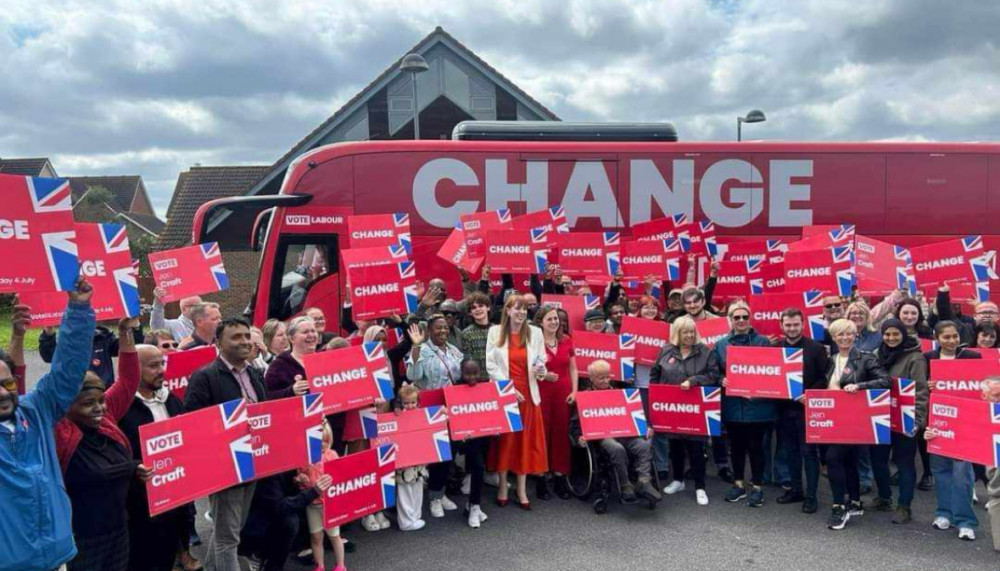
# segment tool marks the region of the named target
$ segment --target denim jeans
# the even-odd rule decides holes
[[[790,406],[785,409],[779,422],[779,430],[782,436],[779,440],[779,445],[784,451],[788,466],[788,480],[793,492],[803,492],[802,470],[804,466],[806,478],[805,495],[812,499],[816,498],[819,475],[819,460],[818,447],[805,443],[805,421],[803,405],[797,403],[791,403],[795,406]]]
[[[791,486],[791,473],[787,448],[784,444],[782,435],[778,423],[774,423],[771,429],[766,433],[764,443],[764,467],[765,473],[764,484],[776,484],[786,487]]]
[[[872,464],[868,448],[863,446],[863,449],[858,452],[857,462],[859,474],[859,479],[861,487],[871,487],[873,482],[873,473]]]
[[[892,433],[892,458],[897,467],[899,476],[899,489],[898,506],[909,507],[913,500],[916,481],[916,467],[915,460],[918,446],[915,438],[906,436],[898,433]]]
[[[890,472],[889,463],[891,450],[891,446],[887,445],[871,445],[867,447],[870,461],[870,469],[875,481],[877,488],[878,497],[891,502],[892,496],[892,492],[890,484]],[[859,465],[859,479],[861,468]]]
[[[974,480],[973,468],[971,463],[931,454],[930,461],[932,473],[934,477],[937,500],[937,508],[935,512],[935,517],[943,517],[947,519],[955,526],[962,528],[977,528],[978,520],[974,510],[972,499]]]
[[[669,436],[665,433],[656,433],[653,438],[652,444],[653,454],[653,461],[655,468],[659,472],[664,472],[668,471],[670,463],[669,452]],[[684,474],[680,474],[677,479],[682,479]]]

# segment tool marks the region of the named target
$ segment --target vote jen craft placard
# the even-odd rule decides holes
[[[810,444],[890,444],[891,438],[890,409],[891,396],[889,389],[872,389],[848,393],[842,390],[805,390],[806,441]]]
[[[378,425],[377,436],[371,439],[372,446],[377,447],[389,444],[397,445],[396,468],[400,469],[414,466],[448,461],[452,459],[452,455],[446,408],[441,406],[430,407],[379,414],[377,418]]]
[[[161,302],[167,303],[187,297],[229,289],[228,279],[218,244],[214,241],[193,246],[151,253],[148,257],[156,285],[166,291]]]
[[[647,430],[647,424],[639,391],[636,387],[624,389],[614,389],[582,391],[577,394],[576,402],[577,412],[584,440],[598,440],[606,438],[645,437]]]
[[[993,403],[985,401],[932,393],[929,405],[928,431],[933,430],[936,436],[928,441],[928,452],[989,467],[1000,467],[1000,403]]]
[[[252,444],[245,400],[238,399],[138,427],[143,463],[154,470],[154,476],[146,483],[150,514],[154,516],[210,494],[255,478]]]
[[[326,528],[342,525],[346,523],[394,506],[396,502],[396,488],[395,475],[397,448],[393,445],[387,445],[326,461],[323,466],[324,473],[332,478],[333,482],[323,495],[324,517]]]
[[[718,387],[695,386],[685,390],[679,386],[652,384],[649,389],[650,424],[655,432],[682,434],[698,436],[720,436],[722,432],[721,409],[722,388]]]

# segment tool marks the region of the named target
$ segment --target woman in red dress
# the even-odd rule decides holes
[[[571,409],[578,387],[578,375],[575,362],[572,338],[562,332],[561,321],[557,308],[551,305],[543,305],[535,316],[535,324],[541,328],[545,347],[547,374],[538,384],[541,398],[541,408],[544,421],[549,468],[553,476],[556,494],[563,499],[571,498],[571,494],[563,477],[570,469],[570,440],[569,429]],[[545,478],[538,478],[536,496],[544,501],[550,496]]]
[[[537,381],[544,378],[547,373],[543,335],[540,329],[527,323],[527,305],[521,295],[515,294],[509,297],[504,306],[500,325],[491,327],[487,335],[486,365],[491,381],[511,379],[516,389],[522,423],[522,431],[504,434],[500,436],[493,450],[493,462],[499,477],[497,503],[501,508],[508,503],[507,473],[512,470],[517,476],[517,498],[521,509],[531,510],[526,490],[526,479],[529,474],[541,475],[548,471],[544,423],[540,406],[541,398]]]

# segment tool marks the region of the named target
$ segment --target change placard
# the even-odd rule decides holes
[[[513,382],[509,380],[499,380],[494,382],[482,382],[473,386],[465,385],[449,385],[444,388],[444,395],[447,407],[450,431],[453,439],[457,441],[484,436],[492,436],[512,432],[522,431],[522,421]],[[531,398],[529,394],[523,398]]]
[[[414,466],[448,461],[452,459],[452,455],[446,408],[442,406],[429,407],[379,414],[377,418],[378,428],[377,437],[370,439],[373,447],[391,444],[397,446],[396,468],[400,469]]]
[[[656,279],[675,281],[680,279],[680,261],[681,249],[679,243],[676,239],[658,240],[630,240],[622,243],[620,259],[622,273],[629,276],[638,277],[652,276]]]
[[[635,364],[640,365],[650,366],[655,365],[658,356],[663,347],[669,343],[670,329],[670,324],[662,320],[647,319],[631,316],[624,316],[622,320],[621,333],[632,336],[635,342]]]
[[[353,215],[347,216],[347,223],[351,248],[360,248],[384,246],[399,244],[410,250],[412,247],[409,214],[402,212],[387,214]]]
[[[396,315],[400,316],[415,312],[419,303],[415,266],[412,260],[386,266],[369,266],[350,268],[348,272],[351,295],[352,314],[355,321],[371,320]]]
[[[959,282],[980,282],[995,278],[988,254],[984,249],[982,236],[973,235],[961,238],[910,248],[910,255],[912,260],[915,280],[920,288],[937,287],[946,283]]]
[[[804,390],[803,379],[803,349],[793,347],[767,347],[729,346],[726,353],[727,364],[725,374],[727,381],[725,392],[727,397],[762,398],[796,400],[801,398]]]
[[[332,478],[332,483],[323,494],[325,528],[335,527],[394,506],[396,502],[396,484],[395,480],[396,458],[396,446],[386,445],[327,461],[323,465],[323,472]]]
[[[323,409],[321,393],[298,396],[247,404],[248,422],[250,429],[255,478],[260,478],[321,462],[323,451],[323,435],[322,431]]]
[[[361,345],[303,355],[303,363],[311,391],[323,394],[324,414],[331,414],[372,405],[376,399],[390,400],[393,396],[394,384],[383,344],[376,342],[369,342]]]
[[[650,413],[649,418],[652,428],[657,432],[672,433],[699,436],[720,436],[722,432],[721,409],[721,399],[722,391],[721,387],[697,386],[686,389],[673,385],[650,384],[648,393]]]
[[[932,394],[941,394],[981,400],[982,389],[984,380],[990,377],[1000,376],[1000,361],[992,359],[959,359],[951,360],[931,359],[930,364],[930,374],[929,387]]]
[[[502,273],[514,273],[537,274],[544,273],[548,262],[548,251],[549,232],[545,227],[532,229],[497,229],[485,231],[486,241],[484,251],[485,261],[490,267],[491,271]]]
[[[784,260],[785,281],[784,288],[786,292],[806,292],[816,290],[837,292],[840,296],[847,296],[851,294],[855,281],[853,248],[848,246],[836,246],[819,250],[791,251],[786,253]]]
[[[601,333],[588,331],[578,331],[573,334],[575,354],[575,360],[578,372],[582,376],[587,376],[587,369],[591,363],[600,359],[608,362],[611,368],[610,379],[629,382],[635,377],[635,354],[636,344],[634,336],[627,334]]]
[[[186,393],[189,378],[194,372],[210,363],[219,355],[216,346],[204,346],[182,351],[178,351],[164,354],[164,386],[178,397],[183,400]]]
[[[647,425],[639,390],[635,388],[600,390],[582,391],[577,394],[576,405],[583,438],[588,441],[609,438],[636,437],[646,437]]]
[[[481,212],[460,215],[460,224],[464,232],[470,258],[483,258],[486,254],[486,232],[497,229],[507,229],[512,227],[512,217],[508,208],[493,211]]]
[[[620,269],[621,237],[620,232],[572,232],[562,236],[557,249],[559,264],[564,275],[579,276],[614,276]]]

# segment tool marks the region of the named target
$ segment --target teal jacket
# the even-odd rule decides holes
[[[777,420],[777,401],[769,399],[750,399],[739,397],[731,397],[723,396],[722,409],[722,422],[746,423],[757,422],[770,422]],[[719,358],[724,376],[727,369],[726,353],[729,346],[771,346],[769,340],[751,328],[748,334],[737,335],[732,333],[728,336],[718,341],[714,348]]]
[[[56,568],[73,558],[77,552],[73,538],[70,501],[66,493],[54,438],[54,426],[63,416],[78,394],[89,364],[96,321],[94,312],[90,306],[71,303],[64,314],[59,333],[59,343],[53,358],[50,372],[42,377],[33,391],[20,397],[16,415],[14,433],[0,425],[0,504],[4,512],[0,520],[0,571],[46,571]]]

